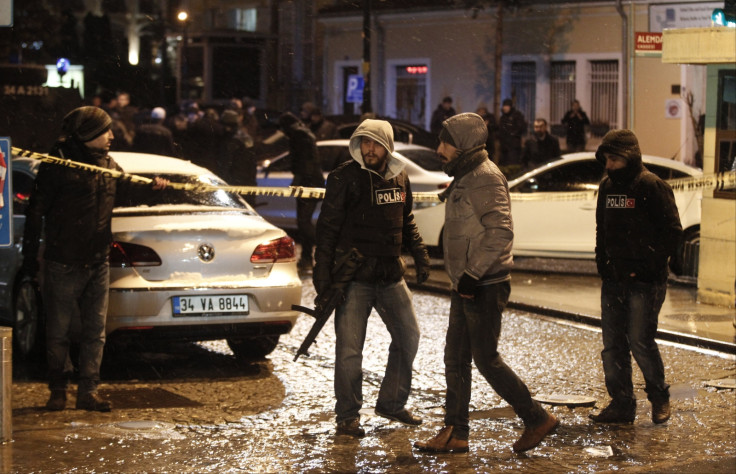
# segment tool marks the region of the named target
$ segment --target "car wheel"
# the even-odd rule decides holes
[[[699,228],[692,228],[685,231],[684,235],[682,251],[682,276],[697,278],[698,274],[699,259],[700,237]]]
[[[273,336],[265,336],[252,338],[234,339],[227,339],[228,345],[238,360],[248,360],[262,358],[271,353],[276,347],[279,341],[279,335]]]
[[[40,292],[36,283],[30,280],[23,280],[16,286],[14,297],[14,316],[13,333],[14,351],[20,359],[27,359],[42,353],[43,342],[43,327]]]

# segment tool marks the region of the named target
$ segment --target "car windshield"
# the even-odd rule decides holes
[[[251,210],[240,195],[219,190],[180,190],[169,187],[162,190],[155,190],[148,186],[133,184],[117,194],[115,207],[120,208],[131,208],[178,205],[229,208],[239,210]],[[157,175],[173,183],[183,183],[213,185],[225,185],[225,183],[214,176],[204,175],[199,176],[175,174]],[[141,175],[150,178],[155,176],[145,174]]]

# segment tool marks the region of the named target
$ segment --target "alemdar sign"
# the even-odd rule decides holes
[[[661,53],[662,49],[662,33],[652,32],[635,32],[635,52],[640,53]]]

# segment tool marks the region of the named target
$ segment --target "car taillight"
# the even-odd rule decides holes
[[[123,268],[128,267],[160,266],[162,262],[160,258],[154,250],[148,247],[136,244],[123,242],[113,242],[111,245],[110,260],[110,266]]]
[[[442,183],[438,185],[437,186],[438,189],[444,189],[448,188],[451,182],[452,181],[447,181],[449,182]]]
[[[250,259],[251,263],[265,263],[286,262],[295,260],[295,245],[294,240],[290,237],[286,236],[281,238],[262,243],[256,247]]]

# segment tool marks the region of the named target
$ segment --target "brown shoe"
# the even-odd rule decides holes
[[[361,438],[365,436],[365,430],[361,426],[358,418],[355,418],[338,423],[336,431],[336,435],[345,435],[352,436],[357,438]]]
[[[66,402],[67,398],[65,390],[52,390],[50,397],[45,406],[47,410],[54,411],[63,411],[66,407]]]
[[[445,426],[437,435],[426,441],[418,441],[414,443],[414,447],[421,451],[431,452],[465,453],[469,451],[468,441],[459,439],[452,436],[454,426]]]
[[[668,400],[664,401],[652,401],[652,420],[655,424],[659,424],[664,423],[669,420],[671,413],[670,404]]]
[[[547,420],[535,427],[526,427],[520,438],[513,445],[513,450],[518,453],[534,448],[551,432],[559,425],[559,421],[553,414],[548,414]]]
[[[96,393],[79,394],[76,403],[76,409],[81,409],[89,411],[110,412],[112,408],[111,402],[104,400]]]

